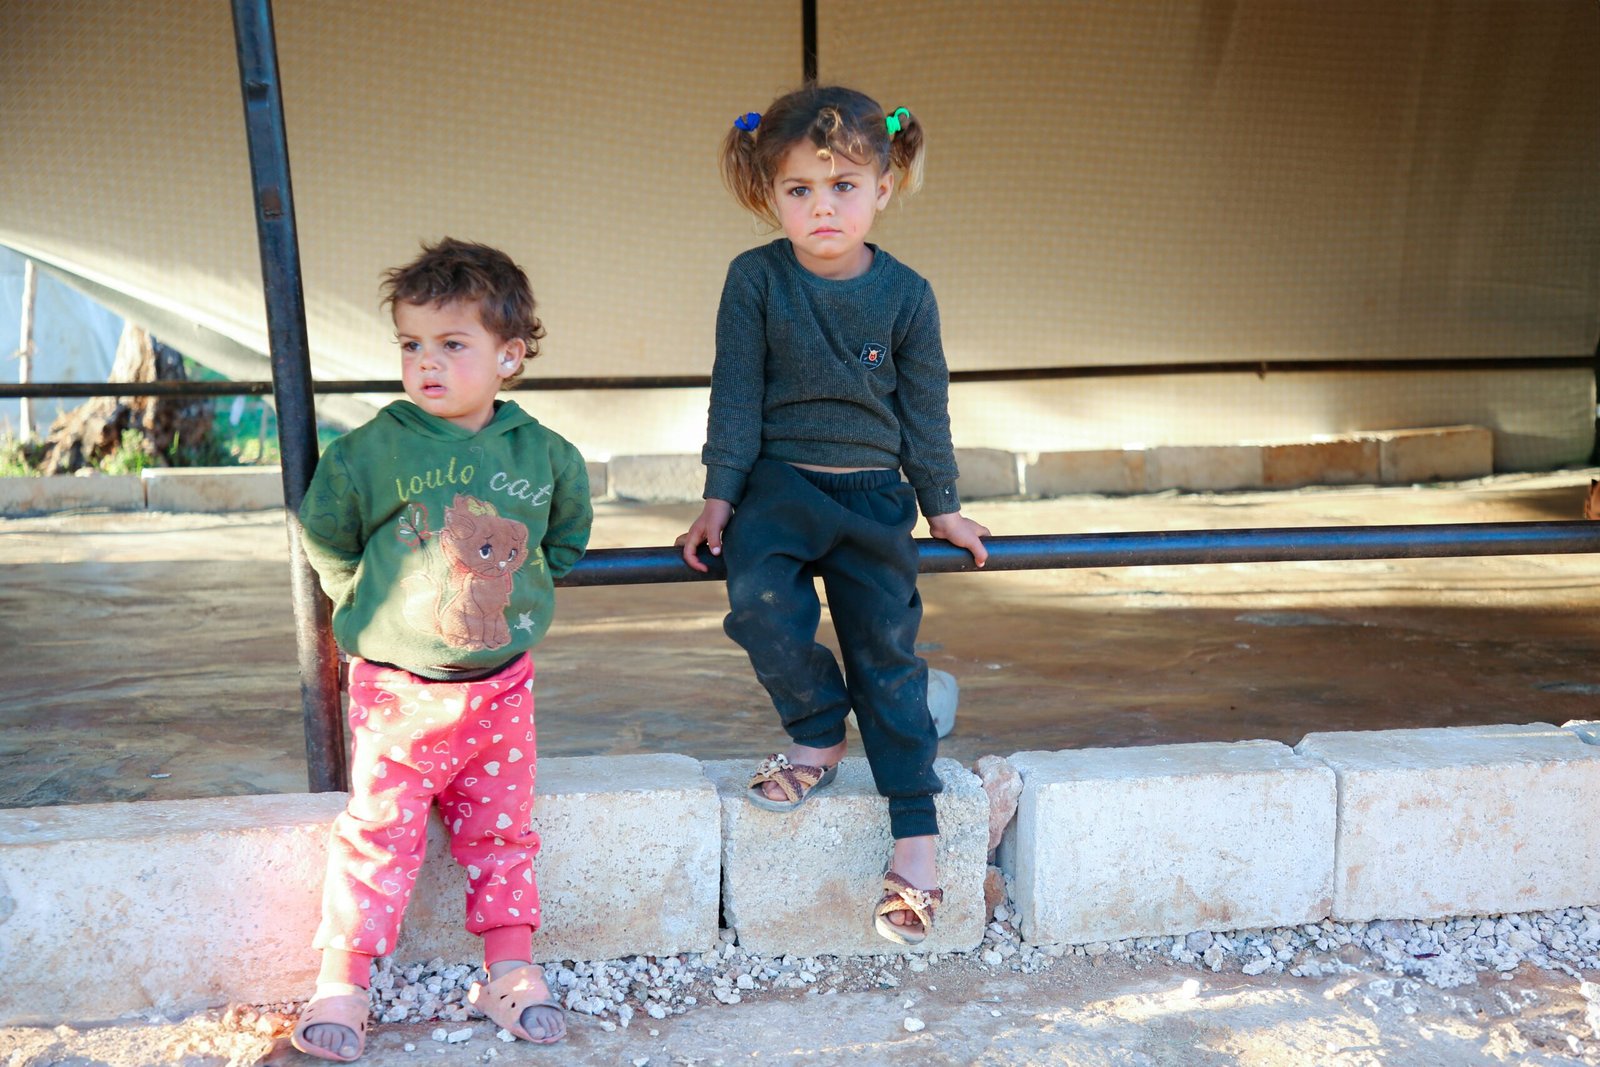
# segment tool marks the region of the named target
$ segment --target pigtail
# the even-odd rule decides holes
[[[724,184],[740,205],[774,227],[780,225],[770,202],[771,191],[757,159],[757,136],[754,127],[759,117],[747,127],[737,122],[730,128],[723,141],[719,163]]]
[[[914,114],[902,107],[885,116],[885,121],[892,125],[898,123],[898,129],[889,138],[889,166],[900,174],[899,196],[908,197],[918,191],[922,185],[925,159],[925,144],[923,127]]]

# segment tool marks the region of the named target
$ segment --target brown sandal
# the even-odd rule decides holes
[[[932,930],[936,911],[943,901],[943,889],[922,890],[913,886],[899,875],[891,871],[885,874],[883,881],[884,894],[876,905],[874,912],[875,929],[879,934],[892,941],[906,945],[921,944]],[[894,924],[888,917],[895,912],[910,912],[920,925],[920,930],[908,924],[903,926]]]
[[[490,1020],[519,1039],[537,1044],[553,1044],[566,1037],[564,1006],[548,992],[549,986],[545,983],[546,992],[542,997],[535,993],[532,979],[536,977],[543,981],[543,969],[531,964],[507,973],[488,983],[472,983],[467,1000]],[[563,1017],[559,1033],[536,1039],[522,1026],[521,1017],[526,1010],[536,1007],[554,1008]]]
[[[747,784],[747,797],[752,805],[767,810],[781,812],[793,811],[804,803],[813,793],[831,783],[837,775],[838,765],[823,767],[791,763],[783,754],[771,754],[761,763]],[[783,791],[786,800],[771,800],[759,786],[772,781]]]
[[[313,998],[302,1008],[291,1036],[291,1043],[296,1050],[313,1057],[338,1062],[352,1062],[361,1057],[364,1050],[369,1011],[369,995],[365,992]],[[305,1030],[314,1025],[329,1025],[343,1027],[355,1035],[355,1053],[348,1056],[341,1055],[337,1050],[324,1048],[304,1040]]]

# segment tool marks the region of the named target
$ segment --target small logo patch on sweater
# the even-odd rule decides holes
[[[887,346],[869,342],[863,348],[859,356],[860,362],[870,369],[875,369],[880,366],[886,361],[887,351]]]

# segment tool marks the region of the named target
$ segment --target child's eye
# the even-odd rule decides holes
[[[842,193],[849,192],[855,188],[855,184],[848,181],[841,181],[834,184],[835,191]]]
[[[463,346],[460,341],[452,340],[445,341],[445,349],[453,351],[461,349]]]
[[[419,343],[413,340],[400,341],[400,347],[402,351],[408,353],[418,351],[420,347]]]
[[[786,194],[794,198],[800,198],[809,194],[809,189],[801,186],[791,187]]]

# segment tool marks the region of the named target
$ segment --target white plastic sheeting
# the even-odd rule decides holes
[[[99,382],[109,377],[123,319],[43,272],[37,272],[33,329],[34,347],[31,377],[34,382]],[[0,382],[17,383],[20,368],[17,360],[10,358],[19,348],[25,258],[0,245]],[[35,433],[42,436],[60,411],[79,405],[80,399],[34,399],[32,406]],[[19,434],[21,402],[15,399],[0,399],[0,436],[9,437]]]

